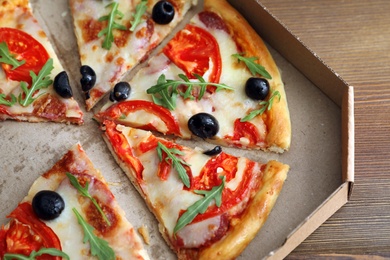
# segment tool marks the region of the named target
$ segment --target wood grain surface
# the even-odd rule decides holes
[[[262,3],[311,49],[355,89],[355,184],[350,202],[328,220],[289,255],[287,259],[390,259],[390,92],[390,0],[261,0]]]

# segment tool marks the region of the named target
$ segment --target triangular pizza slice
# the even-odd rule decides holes
[[[130,81],[118,83],[110,95],[110,100],[95,117],[101,121],[107,119],[123,124],[148,130],[156,130],[164,134],[173,134],[186,139],[196,136],[221,145],[243,148],[268,150],[280,153],[289,149],[291,138],[291,124],[284,86],[278,69],[271,55],[263,41],[242,16],[224,0],[204,0],[204,10],[193,17],[183,30],[179,31],[160,53],[151,59],[146,67],[142,68]]]
[[[74,23],[74,29],[78,44],[79,52],[82,66],[80,70],[82,76],[81,81],[82,89],[85,93],[87,110],[91,109],[104,95],[112,89],[117,82],[121,80],[125,73],[129,71],[142,60],[146,59],[148,54],[170,33],[183,18],[192,5],[196,4],[198,0],[172,0],[168,1],[146,0],[137,0],[133,1],[125,0],[106,1],[86,0],[69,0]]]
[[[273,207],[285,181],[289,167],[276,161],[270,161],[264,164],[241,157],[234,156],[223,152],[219,146],[207,151],[199,149],[192,149],[163,138],[157,137],[150,132],[125,126],[106,120],[103,124],[104,138],[117,161],[145,201],[151,211],[157,219],[160,226],[160,231],[168,244],[177,255],[179,259],[233,259],[239,255],[256,235],[266,220]]]
[[[83,114],[74,98],[67,74],[63,69],[45,33],[34,17],[28,0],[16,0],[12,1],[0,0],[0,15],[1,19],[0,26],[0,120],[13,119],[13,120],[34,122],[47,121],[61,122],[79,124],[83,124]]]
[[[72,147],[54,166],[35,181],[29,190],[28,194],[8,216],[10,221],[0,229],[0,259],[96,259],[112,260],[119,259],[149,259],[141,241],[133,227],[126,218],[124,212],[120,207],[101,173],[93,165],[80,144]]]

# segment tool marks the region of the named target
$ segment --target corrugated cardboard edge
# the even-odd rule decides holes
[[[248,21],[264,40],[300,71],[332,100],[341,108],[342,148],[342,177],[343,183],[311,214],[292,232],[288,236],[285,241],[280,247],[269,254],[265,259],[283,259],[300,244],[323,223],[344,205],[347,203],[352,193],[354,178],[354,95],[353,87],[348,85],[341,77],[321,60],[316,53],[312,51],[263,5],[258,1],[229,1]]]

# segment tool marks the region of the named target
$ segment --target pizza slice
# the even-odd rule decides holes
[[[194,16],[184,29],[178,32],[159,54],[152,58],[146,67],[142,69],[128,82],[120,82],[110,95],[110,100],[95,117],[99,121],[106,119],[119,123],[148,130],[156,130],[164,134],[171,134],[188,139],[195,136],[224,146],[275,151],[280,153],[289,149],[291,138],[291,124],[284,86],[278,69],[266,46],[261,39],[240,14],[224,0],[205,0],[203,11]]]
[[[258,163],[242,157],[237,157],[223,152],[219,146],[207,151],[189,148],[163,138],[157,137],[150,132],[116,124],[112,121],[105,120],[102,128],[105,141],[120,166],[124,171],[145,201],[151,211],[158,220],[162,235],[168,244],[177,255],[179,259],[233,259],[239,255],[252,240],[263,225],[275,203],[285,181],[289,167],[276,161],[271,161],[265,164]]]
[[[74,29],[78,44],[82,68],[80,70],[82,76],[81,81],[82,89],[85,93],[87,110],[89,110],[120,81],[123,76],[142,60],[146,59],[151,50],[161,43],[161,42],[183,18],[192,5],[196,4],[197,0],[172,0],[168,1],[146,0],[137,0],[133,1],[125,0],[106,1],[86,0],[70,0],[70,6],[74,22]]]
[[[83,124],[83,114],[74,98],[67,74],[63,69],[45,33],[34,17],[28,0],[18,0],[12,1],[0,0],[0,15],[1,19],[0,32],[0,120],[13,119],[13,120],[34,122],[47,121],[62,122],[78,124]]]
[[[127,220],[123,211],[118,204],[107,183],[100,172],[95,168],[80,144],[76,144],[54,166],[35,181],[29,190],[28,194],[8,216],[10,221],[0,229],[0,259],[80,259],[102,259],[106,260],[113,259],[149,259],[141,241],[133,227]]]

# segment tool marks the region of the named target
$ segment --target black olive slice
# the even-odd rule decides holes
[[[199,113],[194,115],[190,118],[188,122],[188,126],[190,130],[194,135],[204,139],[206,138],[210,138],[214,136],[218,133],[219,129],[219,125],[217,119],[213,116],[207,113]]]
[[[221,146],[215,146],[214,148],[203,152],[203,154],[211,156],[217,155],[221,153],[222,151],[222,150]]]
[[[252,99],[257,100],[265,100],[268,95],[270,88],[268,80],[261,78],[252,77],[247,80],[245,87],[245,91],[246,95]]]
[[[114,87],[113,92],[112,90],[109,97],[112,102],[117,101],[121,101],[127,99],[129,96],[131,91],[131,87],[129,83],[125,82],[118,82]]]
[[[80,78],[80,83],[83,91],[86,92],[93,88],[96,82],[96,74],[94,70],[91,67],[87,65],[84,65],[80,67],[80,72],[82,76],[81,80]]]
[[[64,98],[71,98],[73,95],[72,90],[69,83],[69,79],[67,74],[65,71],[61,71],[54,79],[54,81],[53,86],[58,95],[59,95]]]
[[[37,216],[41,219],[46,220],[51,220],[57,218],[61,213],[65,207],[65,203],[62,197],[57,192],[49,190],[42,190],[37,193],[34,197],[32,201],[32,206],[33,210]]]
[[[172,4],[168,1],[158,1],[154,6],[152,12],[152,19],[158,24],[166,24],[170,23],[173,19],[175,14],[175,10]]]

